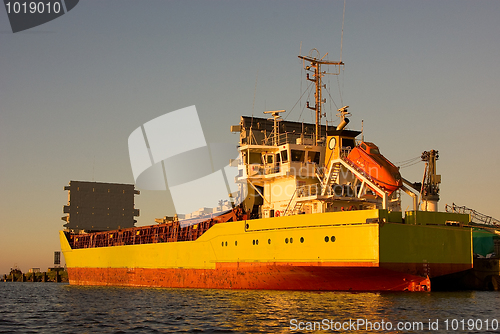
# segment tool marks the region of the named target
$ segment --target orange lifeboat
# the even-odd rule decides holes
[[[375,144],[368,142],[362,142],[352,150],[347,157],[347,159],[351,164],[361,171],[390,194],[402,186],[402,181],[399,169],[383,156]]]

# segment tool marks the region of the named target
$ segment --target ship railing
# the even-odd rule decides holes
[[[283,173],[288,172],[288,173],[302,177],[318,177],[318,180],[322,180],[321,179],[318,173],[323,173],[320,167],[317,167],[316,163],[312,163],[310,162],[306,163],[302,162],[293,161],[291,162],[287,162],[280,164],[276,163],[276,164],[271,163],[267,164],[250,164],[246,165],[246,176],[249,177],[261,176],[279,173]]]
[[[157,225],[130,228],[110,231],[75,234],[67,232],[66,235],[69,243],[72,249],[104,247],[146,244],[169,242],[188,241],[193,241],[198,238],[215,224],[246,219],[246,216],[240,207],[224,214],[187,226],[180,226],[179,220],[171,221]]]
[[[346,198],[353,198],[357,197],[356,193],[356,189],[353,189],[351,185],[341,185],[337,184],[323,185],[320,183],[304,185],[303,186],[297,187],[288,204],[285,210],[285,215],[291,215],[297,213],[296,207],[301,207],[301,202],[306,201],[312,197],[323,196],[327,197]],[[323,194],[323,189],[325,190]]]
[[[208,220],[198,224],[186,227],[180,227],[178,222],[141,227],[132,228],[120,230],[82,234],[70,234],[68,241],[73,249],[119,246],[170,242],[195,240],[200,236],[214,224],[217,223],[213,220]]]
[[[265,175],[272,174],[280,172],[280,168],[279,165],[274,165],[270,164],[272,165],[265,165],[264,167],[264,171]]]
[[[321,194],[322,187],[321,184],[317,183],[315,184],[305,185],[297,188],[297,196],[298,198],[305,197],[317,196],[317,195]]]
[[[251,176],[260,175],[264,175],[264,165],[260,164],[250,164],[246,166],[247,168],[247,175],[251,177]]]
[[[356,197],[356,189],[349,185],[341,185],[336,183],[327,185],[323,185],[319,183],[314,184],[306,185],[297,188],[296,193],[297,198],[301,198],[321,195],[329,197],[329,196],[340,197]]]
[[[314,144],[314,135],[305,135],[293,132],[286,132],[284,133],[280,133],[277,137],[276,144],[275,141],[275,137],[273,132],[263,140],[262,145],[276,146],[287,144]]]
[[[486,215],[464,206],[458,206],[453,203],[450,205],[446,204],[445,208],[447,212],[459,213],[464,214],[469,214],[471,222],[476,224],[481,225],[496,227],[500,227],[500,221],[490,216]]]
[[[249,164],[251,165],[247,165],[247,175],[251,177],[251,176],[262,175],[267,175],[277,173],[281,172],[280,171],[280,166],[271,164],[267,165],[259,164]]]

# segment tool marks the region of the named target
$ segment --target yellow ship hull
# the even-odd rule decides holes
[[[446,226],[445,221],[467,220],[467,216],[454,214],[438,213],[440,223],[429,225],[416,219],[410,224],[401,222],[401,216],[384,210],[360,210],[356,211],[300,215],[232,222],[215,224],[194,241],[167,242],[127,245],[113,245],[105,247],[76,248],[71,246],[67,232],[60,231],[61,246],[68,270],[70,284],[205,288],[323,290],[377,291],[387,290],[426,290],[430,288],[429,278],[472,268],[472,232],[470,228]],[[120,231],[109,232],[110,238],[115,237]]]

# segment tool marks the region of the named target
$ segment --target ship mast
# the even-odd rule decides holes
[[[307,73],[307,80],[311,81],[315,83],[315,106],[311,108],[308,101],[307,104],[307,108],[315,110],[316,117],[315,140],[316,145],[320,145],[321,137],[321,119],[323,115],[321,111],[322,107],[322,103],[326,103],[326,99],[322,99],[322,88],[326,88],[326,85],[322,85],[322,77],[327,74],[338,75],[340,72],[340,67],[345,64],[341,61],[334,61],[322,60],[329,54],[327,53],[321,58],[319,58],[320,54],[317,49],[312,49],[307,56],[297,56],[301,59],[310,63],[311,64],[305,67],[306,71],[314,71],[314,77],[312,78],[309,77],[309,73]],[[337,73],[329,73],[321,70],[321,65],[332,65],[339,66]],[[318,57],[313,57],[313,51],[316,51]]]

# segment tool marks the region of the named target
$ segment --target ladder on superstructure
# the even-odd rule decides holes
[[[283,215],[287,216],[292,215],[297,212],[303,207],[304,203],[304,202],[296,200],[302,195],[303,189],[301,188],[296,188],[296,189],[283,213]],[[292,204],[293,202],[293,207],[291,210],[290,207]]]
[[[332,165],[323,181],[320,179],[322,186],[321,194],[323,197],[326,193],[328,186],[333,183],[337,181],[338,176],[341,170],[341,164],[338,162],[332,162]]]

